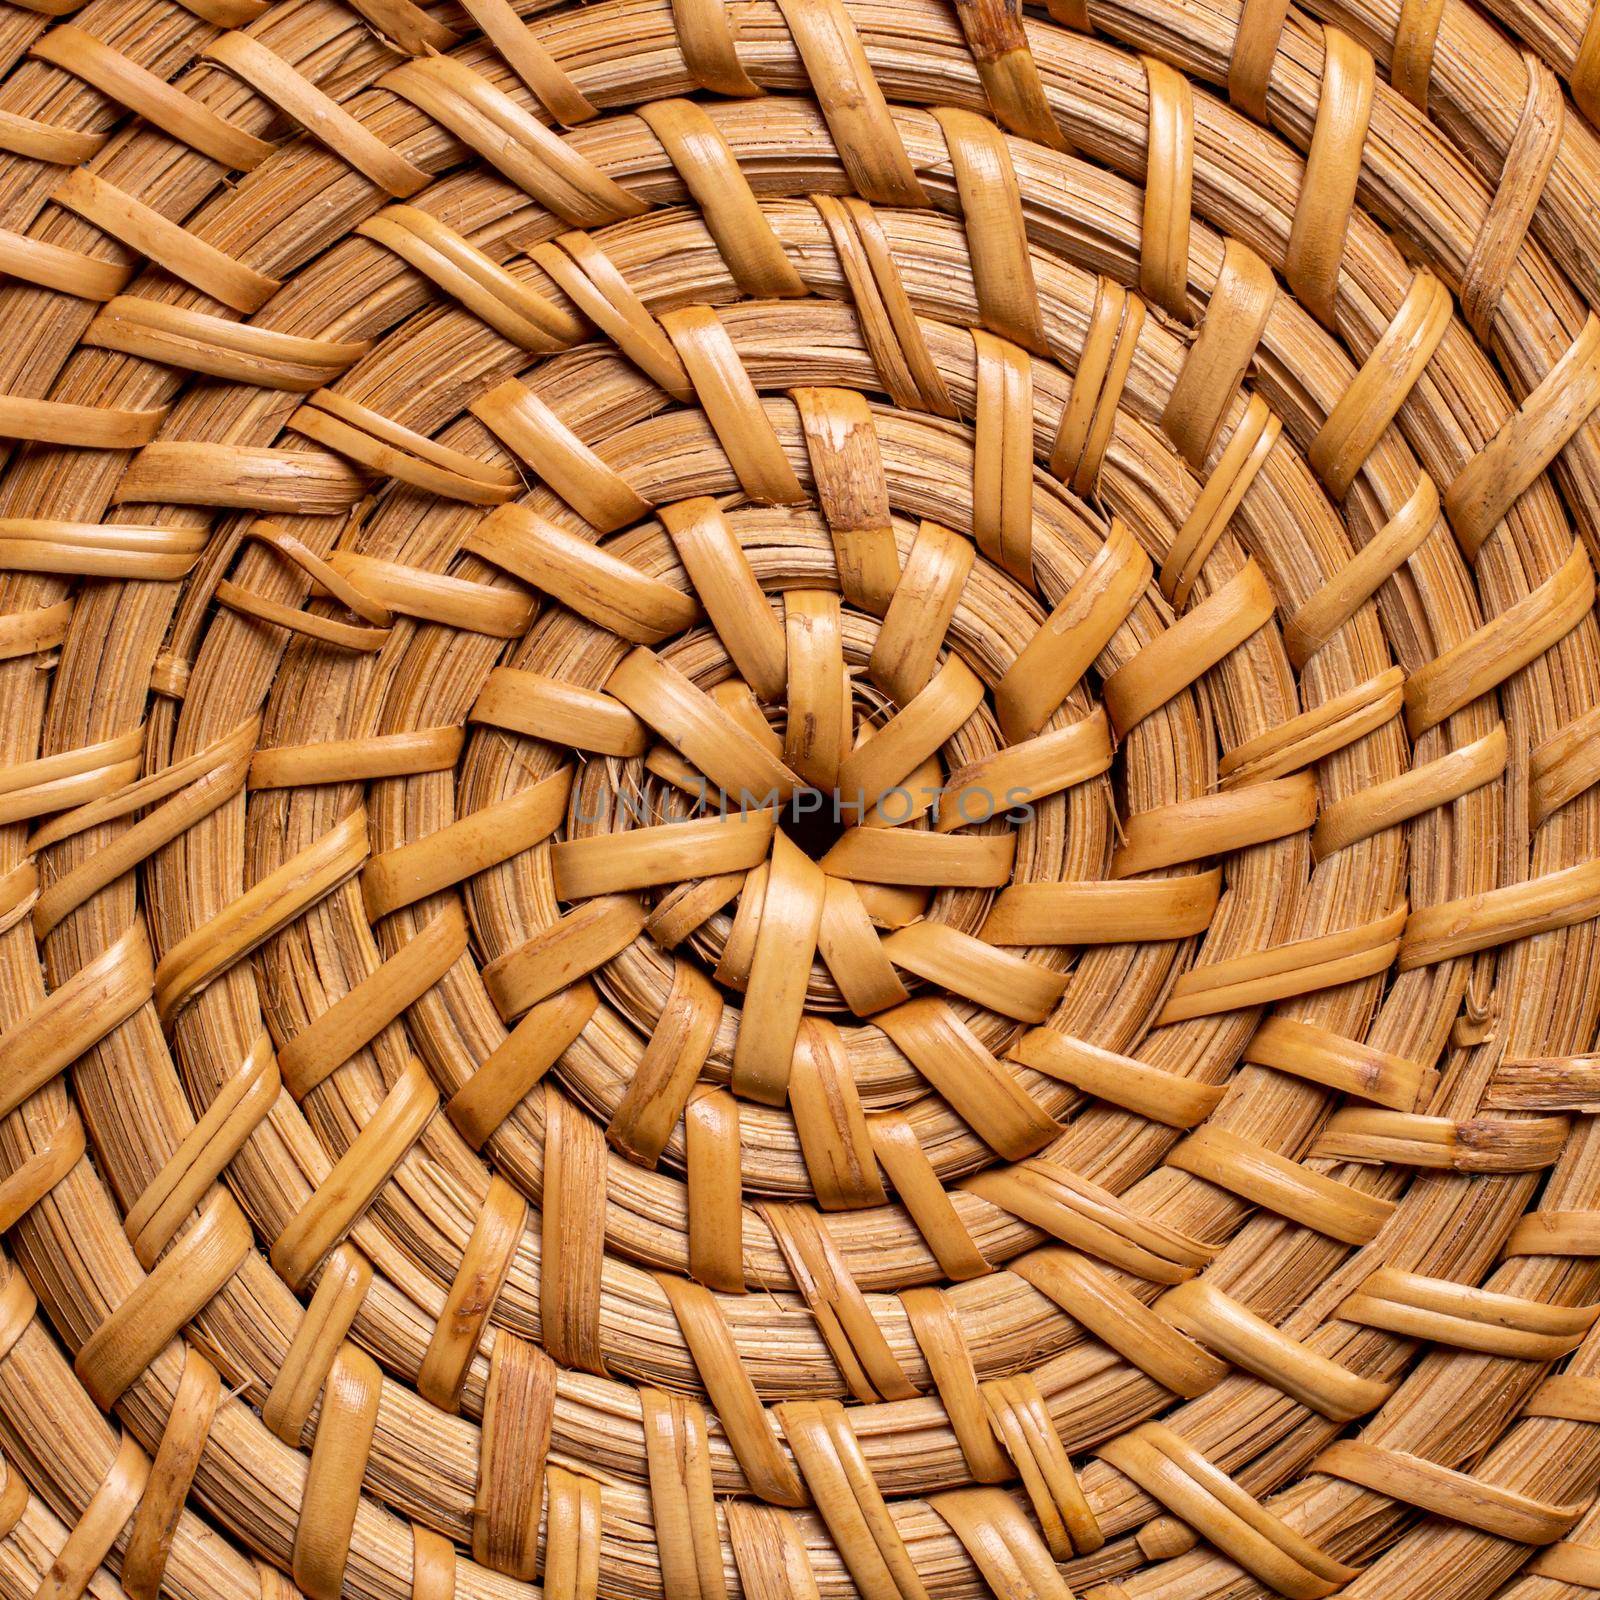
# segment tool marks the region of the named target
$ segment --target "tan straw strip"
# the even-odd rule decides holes
[[[497,506],[513,498],[522,487],[518,474],[509,468],[487,465],[413,431],[335,391],[322,388],[285,422],[288,428],[360,463],[373,473],[387,476],[432,494],[481,506]]]
[[[541,1221],[540,1325],[543,1345],[561,1367],[606,1375],[600,1331],[601,1276],[606,1232],[606,1150],[600,1124],[580,1111],[547,1081],[544,1092],[545,1127]]]
[[[1031,363],[1024,349],[979,330],[972,330],[977,357],[976,427],[973,474],[973,531],[979,549],[987,559],[1030,588],[1033,582],[1033,518],[1032,447],[1033,387]]]
[[[421,1062],[410,1062],[319,1185],[284,1225],[270,1248],[274,1269],[293,1287],[300,1287],[361,1217],[421,1135],[438,1108],[438,1094]]]
[[[411,939],[292,1038],[278,1053],[278,1064],[289,1090],[298,1100],[369,1043],[438,982],[467,949],[467,922],[458,904],[447,907]]]
[[[706,1288],[668,1273],[656,1278],[672,1307],[714,1411],[752,1491],[770,1504],[793,1507],[805,1504],[806,1496],[795,1470],[780,1447],[774,1423],[762,1404],[737,1349],[716,1296]]]
[[[1072,1600],[1072,1592],[1033,1527],[1009,1495],[997,1489],[970,1488],[930,1495],[929,1504],[951,1528],[995,1595],[1034,1595],[1040,1600]]]
[[[510,1020],[599,968],[627,947],[641,932],[645,912],[636,897],[617,894],[585,902],[519,946],[483,967],[484,982],[503,1019]]]
[[[467,717],[470,722],[502,728],[545,741],[612,756],[630,757],[643,755],[648,745],[645,726],[621,703],[605,693],[534,672],[503,666],[491,672]]]
[[[1116,944],[1136,941],[1182,939],[1209,928],[1220,893],[1220,871],[1213,869],[1199,874],[1134,882],[1032,883],[1013,884],[1000,893],[981,931],[982,938],[1001,945],[1063,944],[1070,945]]]
[[[971,542],[925,520],[919,529],[889,603],[867,667],[874,681],[902,705],[911,699],[931,678],[950,622],[955,613],[976,556]]]
[[[1271,1211],[1350,1244],[1370,1243],[1394,1209],[1394,1202],[1361,1191],[1307,1167],[1242,1136],[1216,1126],[1208,1126],[1188,1135],[1167,1157],[1167,1164],[1216,1184]]]
[[[1600,1253],[1600,1212],[1540,1210],[1526,1213],[1516,1223],[1503,1249],[1504,1257],[1551,1256],[1594,1256]]]
[[[327,452],[216,444],[175,439],[154,441],[137,454],[112,493],[113,504],[148,503],[226,507],[308,515],[348,512],[367,492],[372,479],[340,457]]]
[[[671,0],[672,25],[690,77],[698,87],[720,95],[735,97],[758,95],[761,91],[750,79],[739,62],[732,10],[721,0]]]
[[[663,329],[595,240],[586,232],[561,233],[554,242],[537,244],[529,254],[582,312],[634,364],[677,401],[688,403],[694,392],[680,359]]]
[[[71,975],[0,1037],[0,1114],[8,1114],[134,1014],[153,994],[155,982],[148,939],[141,922],[135,922],[123,935]]]
[[[594,117],[598,110],[579,90],[573,80],[520,18],[508,0],[463,0],[465,11],[552,118],[565,127],[574,127]]]
[[[900,1298],[918,1345],[928,1365],[937,1394],[956,1437],[969,1473],[979,1482],[1001,1482],[1013,1476],[1013,1468],[1000,1445],[990,1421],[961,1324],[945,1291],[930,1286],[903,1290]]]
[[[188,284],[237,311],[248,313],[259,309],[277,290],[278,282],[251,269],[167,219],[131,195],[80,167],[74,170],[53,193],[52,199]]]
[[[193,1346],[185,1347],[182,1374],[129,1533],[122,1560],[121,1583],[131,1600],[157,1600],[172,1544],[220,1400],[221,1384],[217,1370]]]
[[[841,598],[831,590],[800,589],[787,591],[784,601],[787,671],[784,761],[817,790],[831,790],[837,784],[845,755],[851,744],[852,695],[843,653]]]
[[[688,100],[658,100],[640,108],[639,114],[658,139],[700,212],[734,281],[743,293],[753,298],[803,297],[808,289],[788,257],[720,130],[701,106]]]
[[[132,1433],[121,1433],[118,1449],[105,1475],[83,1508],[83,1513],[46,1569],[42,1581],[33,1592],[34,1600],[76,1600],[85,1593],[112,1550],[147,1486],[151,1464]]]
[[[361,889],[367,916],[374,921],[511,858],[547,838],[564,819],[572,774],[570,768],[562,768],[531,786],[411,842],[372,858],[363,868]]]
[[[875,369],[896,407],[952,418],[957,414],[943,377],[934,362],[881,225],[870,206],[861,200],[816,194],[810,197],[828,230]]]
[[[938,106],[934,112],[945,141],[958,190],[980,320],[991,333],[1044,357],[1051,353],[1042,320],[1020,190],[1006,135],[985,119],[967,111]]]
[[[1375,87],[1375,65],[1370,52],[1339,28],[1323,27],[1323,72],[1315,124],[1285,256],[1284,276],[1297,297],[1324,325],[1333,326],[1338,282],[1346,246],[1346,239],[1361,171]]]
[[[924,921],[898,930],[882,941],[885,954],[899,967],[1004,1016],[1027,1022],[1042,1022],[1060,998],[1068,980],[1064,976],[966,934],[946,924]]]
[[[1026,1371],[982,1383],[981,1392],[993,1429],[1019,1472],[1032,1512],[1042,1528],[1050,1556],[1058,1563],[1100,1547],[1105,1542],[1032,1374]]]
[[[344,1587],[344,1574],[355,1532],[355,1516],[362,1503],[362,1482],[373,1445],[384,1381],[377,1364],[365,1351],[347,1341],[334,1359],[323,1394],[298,1523],[294,1529],[294,1583],[312,1600],[337,1600]]]
[[[174,1152],[128,1209],[123,1228],[141,1264],[150,1271],[163,1251],[274,1106],[280,1090],[280,1076],[266,1035],[260,1037],[239,1072],[224,1086]]]
[[[1563,450],[1600,403],[1600,318],[1591,313],[1578,336],[1483,448],[1470,458],[1444,492],[1444,509],[1463,551],[1472,560],[1518,499]]]
[[[1245,1059],[1399,1111],[1410,1111],[1415,1107],[1424,1077],[1423,1064],[1323,1028],[1282,1016],[1272,1016],[1256,1031],[1245,1050]]]
[[[196,993],[274,933],[282,929],[356,873],[368,855],[366,813],[357,809],[314,843],[262,879],[231,904],[167,949],[156,969],[154,998],[159,1015],[168,1019]]]
[[[577,981],[547,1000],[533,1006],[508,1035],[446,1103],[445,1113],[473,1149],[481,1149],[594,1016],[599,997],[591,984]]]
[[[1398,958],[1401,970],[1408,970],[1586,921],[1600,915],[1600,862],[1588,861],[1521,882],[1418,910],[1408,919]]]
[[[1071,146],[1051,111],[1036,61],[1029,46],[1020,5],[1011,0],[975,0],[955,8],[994,119],[1009,132],[1056,150],[1070,152]]]
[[[951,1006],[939,1000],[920,998],[879,1014],[875,1021],[909,1060],[992,1150],[1014,1162],[1046,1146],[1059,1132],[1058,1126],[1022,1087],[1011,1070],[992,1056]]]
[[[1243,0],[1227,77],[1228,100],[1234,107],[1262,124],[1268,122],[1267,97],[1280,40],[1288,11],[1288,0]]]
[[[378,85],[404,98],[445,127],[548,210],[573,227],[594,227],[644,213],[647,204],[619,186],[578,150],[458,58],[434,54],[407,63],[382,76]]]
[[[472,1556],[476,1562],[516,1579],[530,1582],[536,1574],[546,1456],[549,1449],[556,1392],[556,1365],[538,1345],[501,1329],[496,1333],[484,1405],[477,1485],[472,1504]]]
[[[1118,1354],[1174,1393],[1190,1398],[1211,1390],[1228,1375],[1228,1367],[1180,1333],[1117,1280],[1082,1254],[1050,1245],[1021,1256],[1011,1268]],[[1083,1547],[1075,1532],[1074,1543]]]
[[[1099,1098],[1166,1125],[1186,1129],[1202,1123],[1222,1097],[1223,1088],[1186,1079],[1133,1058],[1045,1028],[1030,1030],[1007,1049],[1008,1058]]]
[[[692,1279],[725,1294],[741,1294],[745,1292],[741,1190],[742,1133],[739,1102],[724,1090],[702,1087],[691,1099],[685,1111],[685,1131],[688,1214],[688,1272]]]
[[[201,1209],[199,1215],[137,1287],[108,1315],[81,1345],[73,1364],[76,1374],[101,1408],[106,1411],[126,1392],[173,1337],[213,1299],[251,1251],[253,1240],[249,1223],[231,1195],[219,1189]]]
[[[429,176],[373,135],[364,125],[287,62],[250,35],[235,31],[220,35],[205,47],[202,57],[219,63],[387,194],[398,199],[410,198],[429,183]]]
[[[90,161],[106,143],[107,135],[59,127],[4,109],[0,114],[0,150],[49,164],[76,166]]]
[[[1390,75],[1393,88],[1424,113],[1428,112],[1431,80],[1440,25],[1444,10],[1444,0],[1402,0],[1396,22],[1391,52]]]
[[[841,0],[778,0],[782,12],[854,192],[869,202],[901,207],[925,207],[931,203],[915,174],[893,117],[870,66],[850,14]]]
[[[91,33],[67,23],[48,30],[33,44],[30,54],[70,72],[175,139],[228,168],[249,172],[274,153],[276,147],[243,131]]]
[[[1581,541],[1575,541],[1567,560],[1545,581],[1408,677],[1404,689],[1408,730],[1414,737],[1426,732],[1533,661],[1566,636],[1587,616],[1594,600],[1596,579],[1593,564]]]
[[[1251,397],[1241,418],[1195,500],[1194,506],[1173,540],[1161,569],[1161,586],[1178,611],[1185,608],[1206,561],[1277,444],[1282,424],[1257,395]]]
[[[1324,810],[1312,835],[1313,852],[1321,858],[1463,796],[1503,776],[1507,763],[1507,741],[1504,726],[1499,724],[1491,733],[1431,762],[1420,764],[1404,775],[1345,797]]]
[[[458,1556],[452,1541],[418,1524],[412,1524],[412,1600],[455,1600],[456,1592]]]
[[[1113,518],[1105,541],[1028,644],[1023,647],[994,690],[996,712],[1007,743],[1016,744],[1038,734],[1126,620],[1149,581],[1152,569],[1149,558],[1120,519]]]
[[[130,275],[127,268],[99,260],[82,253],[0,228],[0,271],[11,277],[83,299],[100,302],[108,301],[119,295]],[[4,123],[0,121],[0,149],[4,149]]]
[[[1159,1018],[1160,1025],[1310,992],[1382,973],[1395,958],[1406,921],[1406,907],[1402,904],[1387,916],[1334,932],[1268,946],[1242,955],[1193,967],[1178,979]]]
[[[1315,1459],[1315,1470],[1361,1485],[1434,1515],[1445,1517],[1501,1538],[1524,1544],[1543,1544],[1561,1538],[1576,1523],[1583,1507],[1552,1505],[1402,1451],[1352,1439],[1335,1441]]]
[[[823,871],[780,831],[772,837],[771,863],[765,882],[740,1027],[733,1056],[731,1085],[736,1094],[770,1105],[783,1105],[806,996],[807,979],[821,918],[825,883]]]
[[[372,1264],[351,1244],[338,1245],[322,1269],[316,1289],[289,1346],[285,1359],[262,1405],[262,1422],[277,1436],[292,1447],[297,1445],[330,1369],[360,1308],[373,1279]]]
[[[595,1600],[598,1593],[602,1529],[602,1486],[598,1479],[553,1464],[547,1464],[546,1561],[542,1587],[549,1600]]]
[[[825,1018],[805,1017],[798,1032],[788,1085],[789,1103],[804,1160],[818,1206],[826,1212],[883,1204],[885,1198],[860,1100],[840,1030]]]
[[[1176,803],[1129,816],[1123,824],[1123,841],[1113,855],[1109,874],[1114,878],[1124,878],[1184,862],[1222,855],[1310,828],[1317,817],[1317,785],[1310,773],[1301,773]]]
[[[665,314],[661,321],[689,376],[703,410],[747,496],[764,504],[795,504],[806,498],[760,397],[718,314],[708,306],[689,306]]]
[[[886,804],[886,796],[914,777],[931,757],[962,731],[984,701],[984,684],[959,656],[951,653],[930,681],[905,705],[853,749],[839,765],[835,781],[841,801],[864,812]]]
[[[877,1112],[867,1118],[875,1155],[930,1251],[946,1276],[957,1282],[983,1275],[992,1270],[950,1199],[917,1139],[908,1117],[898,1112]]]
[[[1094,306],[1050,456],[1049,470],[1079,496],[1095,493],[1103,461],[1121,407],[1123,392],[1146,318],[1145,302],[1104,276],[1098,280]]]
[[[443,727],[353,740],[338,740],[306,745],[258,749],[252,757],[246,785],[252,789],[288,788],[309,785],[355,782],[453,769],[465,741],[461,728]]]
[[[760,588],[737,536],[714,499],[703,497],[660,508],[660,516],[711,623],[739,671],[763,701],[781,699],[787,670],[784,630]]]
[[[1440,496],[1432,478],[1423,473],[1412,492],[1373,537],[1311,596],[1284,625],[1284,646],[1292,664],[1302,667],[1414,554],[1440,524]]]
[[[356,231],[393,251],[438,288],[514,344],[533,352],[551,352],[581,337],[582,324],[507,271],[445,223],[418,208],[396,204],[358,223]]]
[[[1354,744],[1398,715],[1403,707],[1403,673],[1395,666],[1226,751],[1217,764],[1222,788],[1231,789],[1284,776]]]
[[[705,1411],[696,1399],[643,1385],[637,1390],[643,1422],[652,1515],[664,1589],[677,1600],[727,1600],[718,1528]]]
[[[1129,1477],[1264,1584],[1293,1600],[1319,1600],[1356,1576],[1355,1570],[1333,1560],[1230,1478],[1179,1434],[1161,1423],[1149,1422],[1099,1448],[1098,1455]]]
[[[34,1153],[16,1165],[0,1183],[0,1232],[7,1232],[66,1178],[84,1157],[86,1144],[82,1119],[73,1111],[45,1138],[39,1141]]]
[[[1189,321],[1189,242],[1194,170],[1194,121],[1192,93],[1188,80],[1164,63],[1148,56],[1143,58],[1147,81],[1148,114],[1146,175],[1140,247],[1139,288],[1142,296],[1181,321]]]
[[[1525,56],[1528,87],[1523,107],[1493,198],[1464,269],[1460,293],[1463,316],[1481,342],[1487,343],[1501,302],[1559,152],[1565,132],[1565,102],[1558,77],[1530,53]]]
[[[1418,272],[1404,300],[1352,382],[1310,444],[1306,458],[1335,498],[1343,497],[1428,364],[1450,324],[1453,303],[1448,290],[1431,272]]]
[[[832,1236],[827,1221],[806,1205],[762,1202],[757,1209],[770,1228],[850,1392],[862,1403],[910,1398],[916,1393],[888,1344]],[[814,1494],[818,1491],[804,1456],[796,1452]],[[778,1409],[792,1446],[796,1443],[781,1405]]]
[[[767,744],[756,738],[724,710],[714,698],[695,687],[684,675],[645,649],[635,649],[614,669],[605,688],[651,727],[736,803],[767,803],[768,794],[785,801],[800,781]]]
[[[1584,712],[1530,753],[1528,778],[1530,826],[1537,827],[1559,809],[1600,781],[1600,705]]]
[[[472,402],[472,412],[534,470],[537,475],[594,527],[606,533],[649,515],[649,504],[621,476],[587,445],[546,403],[517,380],[508,380]],[[535,515],[522,507],[511,508],[524,520]]]
[[[1270,267],[1250,249],[1230,238],[1224,242],[1223,261],[1195,341],[1188,349],[1161,418],[1161,428],[1192,467],[1200,470],[1249,369],[1276,300],[1276,285]]]
[[[369,350],[369,342],[313,339],[244,324],[192,308],[173,306],[137,295],[116,295],[84,333],[83,342],[217,378],[304,393],[332,381]],[[5,262],[4,238],[0,235],[0,266]]]
[[[1592,124],[1600,124],[1600,6],[1592,9],[1583,30],[1568,80],[1568,86],[1573,100]]]
[[[696,967],[682,959],[674,961],[672,982],[636,1070],[606,1129],[611,1144],[642,1165],[654,1166],[676,1126],[711,1047],[723,1009],[722,995]]]
[[[1273,595],[1263,573],[1252,558],[1239,571],[1104,681],[1104,702],[1119,737],[1197,680],[1264,625],[1273,615]]]
[[[930,1600],[854,1434],[845,1408],[834,1400],[784,1402],[775,1409],[821,1516],[843,1562],[860,1593],[869,1600]]]
[[[801,388],[792,391],[801,418],[818,499],[832,536],[841,587],[845,603],[880,616],[888,609],[900,579],[900,563],[891,524],[889,492],[873,418],[865,399],[855,389]]]
[[[1293,1338],[1220,1289],[1204,1276],[1170,1288],[1155,1304],[1155,1313],[1232,1362],[1324,1416],[1343,1423],[1378,1409],[1394,1386],[1362,1377]]]

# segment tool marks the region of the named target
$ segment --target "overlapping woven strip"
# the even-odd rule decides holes
[[[1600,1592],[1600,855],[1600,208],[1600,15],[1583,0],[1048,0],[447,0],[15,0],[0,25],[0,1600],[516,1600],[1025,1600],[1552,1600]]]

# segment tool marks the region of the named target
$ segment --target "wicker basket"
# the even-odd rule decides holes
[[[1593,560],[1600,536],[1600,24],[1573,0],[1231,0],[844,0],[449,0],[22,0],[0,6],[0,1454],[0,1600],[515,1600],[955,1600],[1578,1599],[1600,1584],[1600,1056],[1600,653]]]

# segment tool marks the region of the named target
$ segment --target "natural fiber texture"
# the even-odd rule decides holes
[[[0,28],[0,1600],[406,1600],[837,1600],[1242,1600],[1550,1600],[1600,1591],[1600,908],[1600,315],[1600,12],[1576,0],[1114,0],[587,0],[16,0]]]

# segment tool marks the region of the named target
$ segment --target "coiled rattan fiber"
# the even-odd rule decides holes
[[[446,0],[24,0],[0,6],[0,1597],[199,1600],[735,1600],[1237,1600],[1551,1600],[1600,1592],[1600,946],[1600,433],[1600,20],[1568,0],[1050,0],[1048,15],[1001,0]]]

